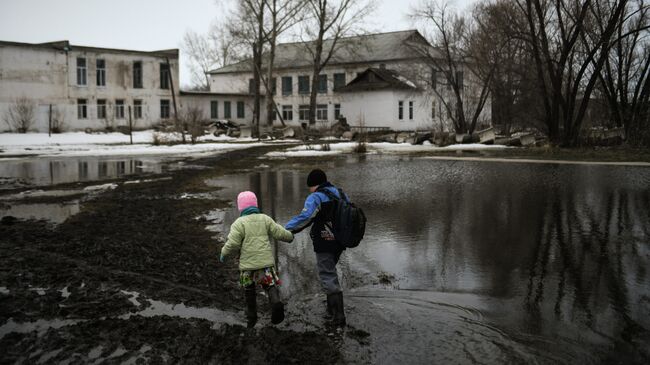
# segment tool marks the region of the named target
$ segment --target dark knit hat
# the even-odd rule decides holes
[[[307,186],[309,187],[318,186],[326,182],[327,182],[327,177],[324,171],[323,171],[319,169],[313,169],[309,174],[307,178]]]

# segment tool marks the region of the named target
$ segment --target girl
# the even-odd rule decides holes
[[[261,213],[258,207],[256,195],[252,192],[246,190],[238,195],[237,203],[240,216],[231,226],[227,241],[221,251],[220,259],[223,263],[228,256],[239,253],[240,284],[245,290],[246,307],[245,309],[248,328],[253,328],[257,321],[256,286],[261,285],[268,295],[272,310],[272,324],[278,324],[284,320],[284,306],[280,298],[278,286],[281,284],[275,268],[275,262],[269,237],[279,240],[289,242],[293,241],[293,234],[285,229],[268,216]]]

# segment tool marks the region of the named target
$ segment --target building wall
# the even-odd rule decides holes
[[[47,130],[47,112],[49,103],[66,104],[66,90],[67,58],[65,52],[52,49],[34,48],[6,45],[0,45],[0,131],[10,129],[5,120],[7,111],[16,99],[25,97],[33,101],[35,108],[36,120],[33,128]]]
[[[35,106],[35,124],[31,127],[33,131],[47,132],[50,104],[54,115],[60,115],[63,120],[64,130],[102,130],[109,126],[115,127],[128,125],[128,105],[133,106],[133,100],[142,100],[142,118],[133,120],[135,129],[150,128],[161,121],[161,100],[169,100],[170,116],[173,116],[173,101],[171,89],[160,89],[160,64],[166,62],[165,58],[144,52],[116,51],[71,46],[71,50],[65,51],[43,46],[0,44],[0,131],[10,129],[4,119],[8,109],[19,98],[23,96],[28,97]],[[143,70],[143,88],[133,88],[133,61],[141,61]],[[96,80],[96,59],[105,59],[106,86],[98,86]],[[77,57],[86,58],[86,85],[78,85],[77,80]],[[171,71],[178,104],[178,60],[170,57]],[[98,118],[97,103],[98,98],[106,101],[106,118]],[[124,100],[124,118],[117,118],[115,114],[115,100]],[[80,118],[78,111],[78,99],[86,100],[86,118]]]
[[[321,74],[329,75],[327,93],[317,95],[317,104],[326,104],[328,119],[324,121],[317,121],[316,127],[328,127],[335,122],[334,109],[336,104],[340,105],[341,114],[353,125],[358,125],[358,120],[363,117],[365,125],[369,127],[388,127],[395,130],[435,129],[448,131],[453,129],[451,121],[441,99],[452,100],[451,90],[447,90],[440,74],[437,87],[441,95],[437,95],[432,90],[430,67],[413,60],[383,64],[386,68],[393,69],[417,84],[422,91],[417,93],[394,91],[354,93],[338,93],[333,91],[335,73],[346,73],[346,84],[369,67],[380,67],[380,63],[368,63],[345,66],[327,66]],[[294,70],[280,70],[275,74],[277,91],[274,99],[279,111],[284,105],[291,106],[293,113],[293,119],[284,122],[289,125],[299,125],[307,121],[299,119],[299,105],[309,105],[309,94],[300,94],[298,88],[298,76],[311,75],[311,69],[296,69]],[[224,93],[233,92],[247,93],[252,73],[211,74],[211,91]],[[464,72],[465,99],[470,104],[480,91],[478,82],[470,72]],[[397,117],[398,101],[414,101],[414,120],[400,122]],[[282,80],[284,76],[292,76],[292,95],[282,95]],[[491,111],[489,98],[479,118],[483,121],[489,123]],[[266,119],[266,105],[262,98],[261,113],[262,124]],[[280,125],[277,117],[273,125]],[[262,94],[266,91],[262,87]],[[310,88],[312,82],[310,76]]]
[[[299,119],[299,105],[309,105],[309,93],[303,94],[299,92],[298,76],[310,76],[310,91],[312,85],[311,70],[306,68],[293,70],[280,70],[274,74],[276,81],[276,93],[273,99],[277,107],[281,112],[284,105],[291,106],[293,111],[293,119],[283,121],[288,125],[298,126],[307,121]],[[335,122],[334,109],[336,104],[340,104],[343,112],[344,105],[344,95],[333,91],[334,85],[334,73],[346,73],[346,83],[352,80],[361,72],[370,67],[379,67],[380,63],[365,63],[346,66],[328,66],[320,73],[328,76],[327,93],[318,93],[317,98],[317,104],[326,104],[328,109],[327,114],[329,119],[316,122],[318,126],[327,126]],[[252,77],[252,73],[231,73],[227,74],[211,74],[211,92],[220,93],[249,93],[249,81]],[[292,95],[282,95],[282,77],[292,76]],[[262,125],[266,120],[266,103],[262,97],[261,110]],[[280,122],[277,117],[273,125],[279,126]],[[388,68],[396,66],[396,64],[385,64]],[[265,95],[265,87],[260,89]]]
[[[250,125],[253,117],[253,102],[251,97],[231,95],[198,95],[181,95],[181,110],[184,111],[191,107],[201,109],[204,119],[214,121],[227,119],[238,124]],[[231,108],[231,117],[226,119],[224,106],[226,102],[230,102]],[[243,117],[238,116],[237,109],[238,101],[244,103],[244,113]],[[217,112],[216,116],[212,114],[212,102],[217,102]]]
[[[420,92],[400,91],[386,90],[388,91],[376,91],[354,92],[345,93],[345,100],[343,105],[348,123],[352,126],[379,127],[385,127],[395,130],[431,130],[434,125],[431,112],[431,99],[425,94]],[[399,101],[403,102],[403,119],[399,118]],[[409,102],[413,102],[413,119],[409,114]]]
[[[160,65],[167,62],[164,58],[151,56],[143,54],[130,54],[84,51],[74,51],[68,52],[68,98],[71,109],[70,117],[72,129],[102,129],[108,126],[116,127],[128,125],[129,116],[128,107],[132,106],[132,119],[134,127],[138,129],[149,128],[161,122],[161,100],[167,100],[169,104],[169,116],[174,117],[174,108],[171,87],[167,89],[161,89]],[[87,85],[77,85],[77,57],[86,58],[87,70]],[[106,67],[106,86],[97,86],[96,78],[97,72],[96,59],[105,59]],[[169,59],[176,98],[177,108],[180,103],[178,91],[178,59]],[[134,61],[142,62],[142,88],[133,88]],[[88,106],[87,119],[80,119],[77,112],[77,99],[86,99]],[[97,103],[98,99],[106,100],[106,118],[98,118]],[[134,100],[142,100],[142,118],[136,119],[133,112]],[[115,108],[116,100],[124,100],[124,118],[118,118]]]

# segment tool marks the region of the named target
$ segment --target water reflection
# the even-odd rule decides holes
[[[17,204],[11,203],[10,206],[4,205],[0,205],[0,217],[9,216],[21,219],[30,220],[46,220],[50,222],[58,224],[62,223],[70,217],[80,212],[80,200],[74,200],[62,203],[36,204]]]
[[[366,212],[369,223],[366,238],[360,247],[346,252],[342,268],[346,288],[368,286],[381,271],[396,276],[395,288],[441,292],[470,293],[491,298],[488,311],[500,325],[533,335],[550,336],[560,335],[594,344],[647,339],[650,326],[650,282],[647,271],[650,260],[650,190],[650,169],[630,167],[496,163],[456,161],[434,161],[408,158],[370,157],[366,162],[337,160],[325,166],[331,181],[341,185]],[[233,200],[239,191],[249,189],[257,192],[262,210],[282,224],[299,211],[307,193],[304,181],[306,173],[288,169],[227,177],[213,184],[226,187],[223,195]],[[318,292],[311,245],[306,234],[301,234],[293,244],[279,244],[277,253],[286,291],[290,296]],[[230,224],[238,215],[234,208],[226,214],[225,223]]]
[[[124,176],[148,173],[161,173],[164,169],[159,160],[151,159],[107,159],[82,157],[84,158],[67,158],[59,160],[43,159],[10,160],[0,162],[0,175],[6,183],[1,184],[3,188],[11,188],[18,183],[33,185],[56,185],[56,184],[110,179]]]

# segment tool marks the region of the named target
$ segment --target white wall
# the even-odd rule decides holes
[[[292,105],[294,119],[284,122],[288,125],[296,126],[307,121],[299,120],[299,105],[309,105],[309,94],[300,94],[298,87],[298,76],[310,76],[310,89],[312,85],[311,69],[303,68],[304,69],[280,70],[273,75],[276,79],[276,94],[273,99],[281,113],[283,105]],[[346,73],[346,84],[354,79],[358,73],[364,71],[369,67],[379,67],[379,62],[346,66],[336,65],[327,67],[320,73],[328,75],[328,82],[327,93],[318,93],[317,98],[317,104],[328,104],[328,121],[317,121],[317,126],[328,126],[335,122],[334,113],[334,104],[341,104],[343,108],[345,95],[333,91],[335,73]],[[248,93],[249,81],[252,77],[252,72],[243,73],[211,74],[211,92],[220,93]],[[282,95],[282,80],[283,76],[292,76],[292,95]],[[261,115],[262,125],[266,120],[266,103],[262,97],[261,108]],[[398,64],[386,64],[386,68],[394,68]],[[277,126],[280,125],[279,117],[273,124]],[[265,87],[260,89],[265,95]]]
[[[380,127],[385,127],[395,130],[431,130],[434,124],[431,117],[431,99],[421,92],[397,91],[389,90],[387,91],[376,91],[354,92],[345,93],[345,100],[342,107],[342,112],[351,126]],[[403,119],[399,120],[399,101],[403,101]],[[413,119],[409,118],[409,102],[413,102]]]
[[[160,63],[166,62],[165,58],[153,55],[147,52],[137,53],[77,47],[73,46],[71,51],[60,51],[53,48],[25,45],[0,45],[0,131],[10,129],[3,119],[8,109],[20,96],[27,96],[36,106],[36,120],[32,130],[46,132],[48,128],[49,104],[53,105],[54,112],[63,114],[65,130],[104,129],[108,123],[115,127],[128,125],[128,106],[133,104],[134,99],[142,100],[142,119],[133,119],[135,128],[148,128],[160,122],[160,99],[170,100],[170,115],[173,116],[173,101],[171,89],[160,89]],[[132,78],[134,61],[141,61],[143,66],[143,88],[135,89]],[[96,86],[96,59],[104,59],[106,64],[106,86]],[[77,56],[86,58],[86,85],[77,85]],[[171,57],[170,61],[174,89],[178,104],[178,60]],[[115,100],[125,100],[125,119],[116,119],[114,115]],[[107,104],[107,119],[97,118],[97,99],[105,99]],[[87,118],[79,119],[77,111],[77,99],[86,99],[87,107]]]

